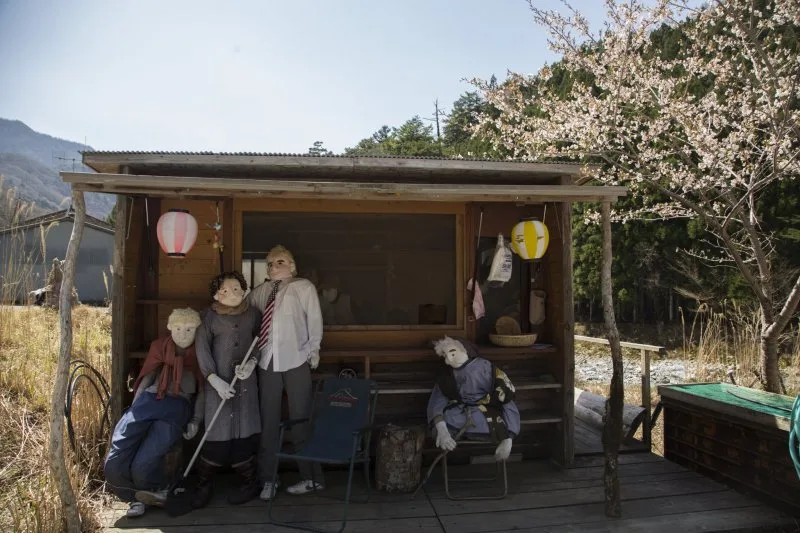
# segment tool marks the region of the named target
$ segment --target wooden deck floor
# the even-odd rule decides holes
[[[347,532],[407,533],[551,532],[627,532],[670,533],[724,531],[798,531],[798,523],[795,519],[649,452],[620,455],[623,518],[607,519],[603,513],[602,457],[578,457],[574,468],[562,469],[547,461],[509,463],[509,495],[502,500],[460,502],[447,499],[444,493],[440,469],[436,470],[424,490],[414,500],[407,494],[374,493],[370,503],[351,503]],[[256,500],[238,508],[226,505],[223,494],[217,494],[209,507],[177,518],[170,518],[160,509],[149,509],[145,516],[133,520],[123,517],[127,505],[119,503],[105,514],[106,533],[188,533],[281,532],[294,530],[268,524],[266,503]],[[276,517],[289,522],[310,522],[323,527],[338,527],[344,481],[343,472],[331,472],[327,474],[328,488],[318,495],[290,496],[282,492],[275,503]],[[451,468],[452,476],[481,468],[491,468],[491,464]],[[355,484],[357,495],[363,495],[363,479],[359,475]],[[292,483],[297,477],[287,473],[284,480]]]

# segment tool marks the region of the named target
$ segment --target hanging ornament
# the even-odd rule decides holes
[[[220,217],[219,202],[216,202],[214,207],[215,221],[213,224],[206,224],[206,226],[214,231],[212,242],[212,248],[217,250],[219,257],[220,273],[224,273],[224,259],[223,255],[224,247],[221,236],[222,224]]]
[[[195,243],[198,232],[198,226],[195,218],[190,214],[188,210],[180,209],[171,209],[159,218],[157,225],[157,235],[160,246],[166,252],[169,257],[184,258]]]
[[[536,217],[523,219],[513,227],[511,234],[511,242],[512,250],[516,253],[524,260],[539,260],[545,253],[549,243],[549,232],[547,226]]]

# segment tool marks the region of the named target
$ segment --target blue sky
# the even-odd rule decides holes
[[[555,58],[547,48],[544,32],[534,24],[525,0],[287,0],[283,1],[73,0],[0,0],[0,117],[21,120],[37,131],[107,150],[155,150],[304,152],[318,139],[337,153],[384,125],[397,126],[414,115],[432,116],[434,98],[447,110],[459,94],[471,89],[463,78],[496,76],[501,80],[509,70],[531,74]],[[603,17],[601,0],[576,0],[572,3],[598,25]]]

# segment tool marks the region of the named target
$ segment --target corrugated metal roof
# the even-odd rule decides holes
[[[454,156],[453,157],[435,156],[391,155],[382,154],[378,155],[357,155],[337,154],[319,155],[303,153],[257,152],[224,152],[202,151],[112,151],[93,150],[80,152],[85,155],[106,155],[119,156],[142,155],[167,156],[171,155],[190,156],[231,156],[254,157],[284,157],[342,159],[358,159],[362,158],[379,159],[399,159],[422,160],[491,162],[506,163],[539,163],[573,165],[581,163],[562,161],[537,161],[521,159],[504,159]]]
[[[15,226],[3,229],[0,234],[16,231],[25,230],[35,227],[68,220],[74,222],[75,212],[72,208],[68,209],[49,213],[27,219]],[[114,227],[103,220],[91,216],[86,214],[85,225],[103,231],[110,233],[114,233]]]

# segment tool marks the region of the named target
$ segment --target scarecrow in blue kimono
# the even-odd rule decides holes
[[[201,373],[196,358],[194,342],[196,331],[201,322],[199,314],[191,308],[173,310],[166,325],[170,333],[152,342],[142,368],[134,385],[135,394],[133,404],[123,415],[114,430],[110,449],[104,464],[104,475],[109,487],[119,498],[130,503],[127,516],[133,518],[145,514],[145,504],[160,505],[166,500],[166,488],[173,480],[165,475],[164,458],[182,438],[189,440],[196,435],[204,417],[204,393]]]
[[[434,342],[434,349],[447,365],[438,378],[428,403],[427,412],[428,423],[432,426],[437,448],[450,452],[458,446],[454,435],[460,433],[467,439],[472,438],[490,439],[497,444],[494,457],[498,461],[508,460],[512,446],[512,439],[520,432],[520,413],[514,402],[515,389],[507,375],[490,361],[479,356],[476,346],[467,339],[446,337]]]

